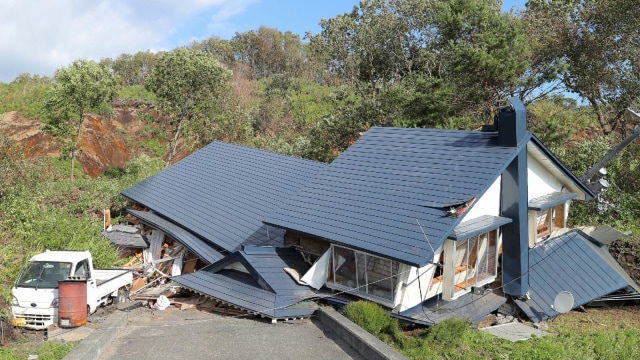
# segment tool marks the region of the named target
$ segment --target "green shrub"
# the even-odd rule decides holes
[[[344,313],[347,318],[365,330],[374,335],[380,334],[390,321],[391,319],[388,313],[387,313],[379,306],[374,303],[365,301],[359,301],[348,304],[344,309]]]
[[[344,309],[344,313],[347,318],[368,332],[386,342],[394,342],[398,345],[402,346],[403,342],[403,336],[400,330],[397,320],[391,318],[390,314],[378,305],[374,303],[366,301],[359,301],[348,304]]]
[[[154,138],[151,138],[146,140],[142,144],[144,148],[145,148],[152,152],[155,156],[160,157],[164,154],[166,150],[165,145],[162,144],[159,140]]]
[[[159,158],[151,158],[145,154],[141,154],[140,156],[132,159],[128,161],[125,165],[126,172],[131,181],[130,183],[124,185],[130,186],[142,180],[143,179],[156,173],[164,168],[165,164],[163,160]]]
[[[465,334],[469,331],[469,320],[462,320],[454,318],[449,318],[431,327],[428,332],[426,338],[427,342],[432,344],[441,348],[450,348],[460,346]]]
[[[112,167],[105,170],[105,172],[101,175],[108,178],[117,179],[121,178],[122,177],[126,174],[126,170],[124,168],[118,167]]]

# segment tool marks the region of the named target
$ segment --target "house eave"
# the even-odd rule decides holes
[[[587,186],[556,157],[536,136],[532,134],[531,139],[527,147],[527,152],[537,160],[551,172],[555,176],[560,179],[567,179],[564,183],[571,191],[577,194],[577,199],[586,201],[590,201],[597,195]]]

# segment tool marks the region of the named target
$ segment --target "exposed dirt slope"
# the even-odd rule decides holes
[[[152,131],[143,131],[159,124],[146,124],[138,117],[138,112],[142,111],[137,103],[133,103],[114,107],[112,117],[100,117],[93,115],[86,115],[80,135],[79,148],[77,159],[84,173],[94,178],[100,175],[109,168],[122,167],[131,157],[146,151],[143,145],[144,141],[154,136]],[[51,157],[61,157],[62,146],[50,135],[42,131],[43,123],[38,120],[28,119],[14,111],[0,115],[0,131],[15,140],[28,158]],[[186,150],[179,146],[176,160],[187,155]],[[167,138],[171,138],[171,134],[167,134]],[[163,143],[167,141],[158,139]]]

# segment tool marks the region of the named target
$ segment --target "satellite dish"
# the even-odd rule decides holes
[[[571,310],[574,306],[574,298],[572,294],[568,291],[562,291],[555,297],[553,306],[552,307],[555,311],[562,314],[567,312]]]

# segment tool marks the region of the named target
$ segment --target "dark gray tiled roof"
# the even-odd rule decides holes
[[[198,236],[230,252],[238,249],[241,244],[281,244],[284,232],[280,229],[270,228],[262,223],[262,218],[286,197],[291,195],[304,183],[326,164],[291,157],[251,148],[216,141],[156,174],[123,191],[123,195],[151,209],[165,218]]]
[[[448,206],[465,202],[482,195],[513,159],[518,149],[497,146],[497,133],[421,129],[387,128],[372,128],[293,197],[289,199],[265,219],[267,223],[324,238],[351,247],[411,264],[421,266],[433,259],[433,253],[451,233],[461,219],[448,216]],[[419,221],[429,240],[429,245],[418,224]]]
[[[534,210],[538,211],[548,209],[555,206],[563,203],[567,201],[576,197],[577,195],[574,193],[553,192],[548,194],[534,198],[529,200],[528,204],[528,208]]]
[[[454,230],[450,236],[451,239],[458,240],[465,239],[497,228],[501,226],[512,222],[512,219],[503,217],[487,215],[480,215],[482,216],[460,223]]]
[[[530,287],[529,293],[530,298],[525,301],[516,300],[516,304],[521,308],[532,321],[537,322],[551,318],[559,314],[552,307],[556,296],[563,291],[568,291],[573,295],[575,308],[611,293],[636,284],[629,284],[629,276],[623,276],[624,272],[606,250],[597,247],[578,231],[574,230],[544,242],[529,251],[530,263],[529,281]]]
[[[583,232],[588,238],[598,246],[605,247],[609,245],[613,242],[622,238],[629,236],[630,233],[625,233],[621,232],[616,229],[611,227],[608,225],[601,225],[597,226],[590,226],[580,227],[579,230]]]
[[[248,247],[237,252],[216,263],[206,267],[196,272],[172,278],[172,280],[184,287],[219,300],[274,319],[308,317],[316,311],[316,304],[303,301],[317,296],[317,292],[310,287],[297,284],[283,269],[288,267],[297,269],[302,272],[307,267],[298,252],[292,249],[278,248],[260,248]],[[249,272],[248,274],[224,268],[236,262],[240,262]]]
[[[139,229],[134,226],[116,224],[102,231],[101,234],[115,246],[133,248],[148,248],[148,243],[145,236],[141,234]]]
[[[128,209],[127,212],[139,219],[141,221],[159,230],[172,237],[187,247],[190,251],[198,256],[202,260],[207,263],[213,263],[223,258],[223,256],[215,246],[199,238],[188,231],[152,212],[139,211]]]
[[[490,292],[479,294],[471,292],[451,301],[445,301],[438,298],[433,299],[400,313],[401,316],[428,324],[437,324],[449,318],[468,319],[474,324],[479,322],[489,314],[496,310],[506,302],[506,298],[497,294]]]

